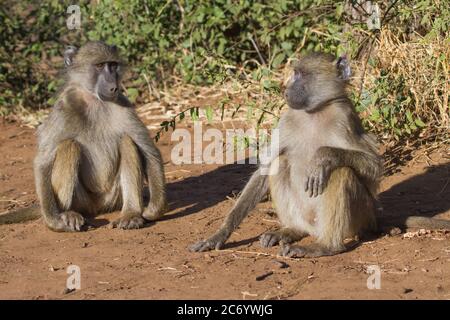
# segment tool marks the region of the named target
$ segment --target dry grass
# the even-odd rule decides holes
[[[412,93],[414,100],[410,105],[414,107],[412,111],[423,119],[427,119],[431,128],[437,127],[448,128],[449,124],[449,109],[448,102],[450,77],[449,73],[450,59],[450,39],[437,36],[433,39],[427,39],[417,35],[415,40],[407,42],[401,42],[395,34],[388,29],[383,29],[377,41],[377,45],[372,54],[372,58],[376,58],[378,62],[375,66],[368,65],[364,81],[365,88],[369,91],[376,83],[376,79],[381,75],[381,70],[385,70],[395,77],[404,79],[407,89]],[[385,97],[390,103],[394,104],[398,101],[393,92]],[[359,74],[361,74],[361,68],[358,68]]]
[[[354,82],[355,88],[363,84],[362,88],[368,92],[372,92],[377,85],[377,80],[383,72],[387,72],[392,80],[400,80],[405,84],[403,89],[394,86],[388,91],[384,92],[383,101],[384,105],[398,106],[399,116],[404,118],[406,112],[410,111],[415,118],[420,118],[426,123],[426,127],[400,137],[392,134],[392,129],[382,124],[369,120],[370,116],[379,105],[371,105],[361,115],[378,135],[384,146],[387,173],[393,173],[397,166],[421,155],[413,152],[419,148],[424,152],[428,153],[439,147],[449,146],[449,89],[450,77],[449,73],[450,59],[450,39],[438,36],[428,39],[415,34],[414,40],[402,42],[395,33],[388,29],[383,29],[376,40],[374,49],[371,53],[371,58],[378,62],[373,65],[360,63],[355,65],[356,75]],[[399,102],[398,95],[401,94],[412,98],[408,103]],[[368,55],[362,57],[362,61],[367,61]],[[360,77],[364,73],[364,78]]]

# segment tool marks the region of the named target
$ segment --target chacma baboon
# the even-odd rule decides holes
[[[40,210],[47,226],[54,231],[80,231],[85,222],[86,215],[92,215],[121,209],[121,217],[111,225],[124,229],[141,228],[144,224],[144,219],[153,220],[161,216],[166,207],[165,182],[161,154],[152,141],[145,126],[138,117],[132,105],[121,92],[120,85],[124,67],[117,48],[100,42],[89,42],[78,50],[72,46],[67,49],[64,56],[65,64],[65,81],[52,111],[48,118],[38,129],[38,151],[34,163],[36,189],[40,204]],[[24,209],[3,218],[1,222],[17,222],[36,215],[31,208],[28,213]],[[144,209],[143,190],[145,178],[148,182],[150,197],[148,206]]]
[[[292,75],[286,83],[285,97],[289,108],[282,116],[279,123],[279,153],[271,159],[269,175],[264,175],[261,166],[252,176],[235,205],[220,228],[213,236],[190,247],[191,251],[203,251],[221,247],[249,212],[269,190],[278,216],[282,226],[280,230],[264,233],[260,239],[262,247],[269,247],[277,244],[281,244],[281,254],[286,256],[315,257],[340,253],[346,249],[344,239],[376,228],[375,210],[377,189],[382,172],[382,163],[377,151],[376,140],[364,131],[360,121],[345,91],[345,85],[350,74],[350,69],[346,58],[342,57],[337,60],[331,55],[314,53],[304,57],[293,65]],[[450,221],[421,217],[408,217],[403,225],[411,227],[450,228]],[[313,245],[302,246],[290,244],[312,234],[317,240]]]

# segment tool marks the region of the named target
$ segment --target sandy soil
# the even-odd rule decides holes
[[[98,229],[80,233],[55,233],[48,230],[40,220],[20,224],[0,226],[0,299],[263,299],[450,299],[450,233],[441,231],[417,233],[415,229],[406,235],[381,236],[366,242],[349,252],[333,257],[294,260],[277,256],[278,248],[264,249],[259,246],[258,236],[267,230],[276,228],[278,223],[272,212],[270,202],[261,203],[232,236],[224,250],[205,253],[191,253],[186,249],[189,244],[209,235],[218,227],[233,204],[233,194],[242,188],[252,171],[252,167],[240,165],[191,165],[175,166],[169,162],[171,146],[170,135],[166,134],[158,144],[164,156],[170,204],[170,210],[164,218],[139,230],[125,231],[107,229],[106,224],[116,217],[118,213],[99,216],[96,221]],[[383,180],[380,198],[386,215],[407,215],[420,214],[450,219],[450,161],[442,151],[409,163],[397,173]],[[36,203],[32,170],[32,160],[35,153],[35,141],[34,130],[14,124],[0,123],[0,213]],[[64,293],[68,276],[65,269],[72,264],[79,266],[81,271],[81,289],[70,293]],[[367,285],[367,267],[375,264],[381,268],[381,289],[368,290]]]

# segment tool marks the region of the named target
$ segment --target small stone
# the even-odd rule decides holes
[[[403,291],[404,294],[409,294],[407,293],[413,292],[413,289],[409,288],[404,288]]]
[[[274,272],[272,271],[270,271],[265,273],[261,275],[260,275],[255,278],[256,281],[261,281],[272,275],[273,275]]]
[[[397,227],[396,227],[394,228],[393,228],[389,231],[389,235],[392,236],[398,235],[402,233],[401,229]]]
[[[289,264],[286,263],[286,262],[278,260],[274,260],[274,263],[281,269],[289,268],[290,267]]]
[[[50,264],[49,269],[50,271],[54,272],[59,270],[60,269],[62,268],[54,267],[51,265]]]
[[[75,291],[74,287],[73,289],[70,289],[66,287],[66,289],[65,287],[62,293],[63,294],[68,294],[74,292]]]

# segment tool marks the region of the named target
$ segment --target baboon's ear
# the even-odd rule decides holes
[[[351,69],[346,55],[342,55],[344,56],[339,57],[336,63],[336,66],[338,70],[339,74],[339,78],[344,79],[342,80],[347,80],[350,78],[351,74]]]
[[[66,67],[71,66],[73,63],[73,58],[77,52],[78,49],[74,46],[66,46],[64,54],[64,63]]]

